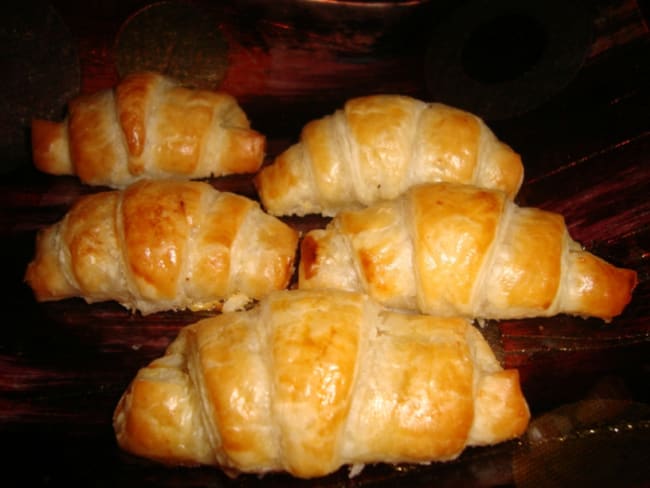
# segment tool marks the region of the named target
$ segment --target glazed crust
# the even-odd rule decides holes
[[[349,99],[344,107],[325,117],[311,121],[304,126],[299,141],[277,156],[271,164],[262,168],[254,179],[263,205],[268,212],[275,215],[302,215],[314,213],[332,216],[340,211],[371,204],[381,199],[395,198],[413,185],[437,181],[449,181],[502,190],[512,199],[518,191],[523,179],[523,167],[520,156],[497,138],[481,119],[470,113],[438,103],[429,103],[402,95],[373,95]]]
[[[79,296],[90,302],[114,300],[126,307],[146,314],[158,311],[188,308],[194,310],[219,308],[225,299],[238,295],[258,299],[272,290],[285,288],[291,279],[298,238],[297,232],[274,217],[264,213],[255,201],[227,192],[219,192],[207,183],[171,180],[142,180],[122,190],[98,192],[80,198],[62,220],[38,233],[35,257],[28,265],[25,278],[39,301],[50,301]]]
[[[223,314],[198,322],[183,329],[164,355],[139,371],[114,410],[114,426],[119,446],[131,453],[170,464],[207,464],[219,466],[230,474],[284,471],[301,478],[323,476],[346,464],[358,469],[366,463],[426,463],[456,458],[466,446],[499,443],[524,433],[530,416],[516,370],[503,370],[480,332],[464,319],[391,312],[362,294],[320,290],[284,290],[271,293],[251,310]]]
[[[180,179],[194,179],[238,173],[254,173],[259,169],[265,156],[266,140],[263,135],[251,129],[246,115],[233,97],[223,92],[193,89],[180,86],[172,79],[154,72],[142,72],[128,75],[112,89],[78,96],[69,102],[67,118],[60,123],[36,119],[31,122],[32,153],[35,166],[43,172],[59,175],[76,175],[86,184],[123,188],[139,179],[172,177]]]
[[[301,244],[301,259],[299,265],[299,288],[335,288],[368,293],[383,304],[420,311],[436,315],[499,319],[550,316],[562,313],[610,320],[621,313],[630,300],[638,279],[635,271],[615,267],[581,248],[569,235],[561,215],[535,208],[519,207],[502,192],[454,183],[431,183],[414,187],[399,198],[381,202],[360,210],[341,212],[323,229],[315,229],[306,234]]]

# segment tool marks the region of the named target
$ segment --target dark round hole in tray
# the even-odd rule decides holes
[[[483,83],[497,83],[515,79],[530,69],[538,63],[547,45],[548,35],[544,26],[536,18],[517,13],[512,13],[490,20],[479,26],[472,32],[462,49],[461,62],[466,73],[472,78]],[[496,57],[493,53],[500,53]]]
[[[588,2],[564,2],[560,0],[550,0],[543,2],[520,2],[513,0],[474,0],[464,3],[444,18],[438,19],[427,44],[424,60],[424,77],[428,98],[470,111],[489,121],[512,118],[533,110],[548,101],[571,82],[582,66],[591,45],[595,11]]]

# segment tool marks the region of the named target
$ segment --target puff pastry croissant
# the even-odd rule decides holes
[[[266,140],[263,135],[251,129],[247,116],[233,97],[223,92],[193,89],[180,86],[170,78],[154,72],[128,74],[115,88],[77,97],[69,102],[67,118],[62,123],[38,119],[32,121],[32,153],[35,166],[43,172],[60,175],[76,175],[86,184],[121,188],[143,177],[155,178],[172,177],[192,179],[238,173],[254,173],[260,168],[265,155]]]
[[[481,333],[466,320],[387,311],[363,294],[318,290],[286,290],[273,292],[250,310],[221,314],[185,327],[164,355],[140,370],[122,396],[113,415],[117,442],[123,449],[137,455],[169,464],[218,466],[231,475],[283,471],[304,479],[326,475],[345,465],[353,465],[353,475],[366,463],[425,463],[456,458],[466,446],[494,444],[523,434],[530,416],[516,370],[503,370]]]
[[[219,308],[223,301],[231,298],[241,300],[258,298],[273,290],[286,287],[292,275],[298,239],[297,232],[276,218],[263,212],[256,201],[228,192],[219,192],[206,182],[167,180],[141,180],[123,190],[104,191],[81,197],[60,221],[41,230],[37,237],[35,256],[28,266],[24,277],[39,301],[49,301],[81,296],[89,303],[113,300],[132,310],[137,310],[145,314],[164,310],[185,309],[197,310]]]
[[[366,292],[383,304],[444,316],[455,315],[474,318],[498,319],[549,316],[561,313],[602,318],[607,321],[621,313],[630,300],[638,278],[633,270],[618,268],[586,251],[569,236],[562,215],[534,208],[517,206],[501,192],[453,183],[431,183],[414,187],[397,199],[377,203],[362,210],[342,212],[329,222],[326,228],[312,230],[302,239],[299,269],[299,288],[327,287]]]
[[[415,184],[438,181],[450,181],[498,189],[513,197],[518,191],[523,179],[523,167],[520,156],[497,138],[481,119],[470,113],[438,103],[429,103],[406,96],[385,94],[360,97],[348,100],[342,108],[322,118],[310,121],[302,130],[300,140],[282,153],[256,175],[255,182],[262,204],[269,213],[276,215],[291,215],[320,214],[332,216],[341,210],[368,205],[378,200],[394,198]]]

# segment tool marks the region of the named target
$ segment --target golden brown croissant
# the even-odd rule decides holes
[[[113,417],[117,443],[128,452],[169,464],[218,466],[231,475],[283,471],[304,479],[325,475],[350,464],[354,475],[367,463],[426,463],[456,458],[466,446],[494,444],[519,436],[526,430],[530,414],[520,387],[518,370],[503,370],[481,333],[466,320],[389,311],[362,294],[339,291],[309,290],[274,291],[250,310],[218,315],[185,327],[164,355],[140,370],[119,401]]]
[[[378,200],[394,198],[415,184],[438,181],[457,182],[502,190],[512,197],[518,192],[523,178],[523,166],[520,157],[510,147],[498,140],[481,119],[470,113],[438,103],[429,103],[401,95],[373,95],[350,99],[340,110],[304,125],[300,141],[283,152],[269,165],[262,168],[254,179],[262,204],[269,213],[276,215],[291,215],[320,214],[332,216],[339,211],[368,205]]]
[[[170,177],[192,179],[238,173],[255,173],[264,160],[266,140],[263,135],[251,129],[246,115],[233,97],[223,92],[193,89],[180,86],[173,80],[158,73],[143,72],[126,76],[115,88],[77,97],[69,102],[67,119],[60,123],[37,119],[32,122],[32,152],[35,166],[43,172],[60,175],[76,175],[86,184],[121,188],[139,179]]]
[[[141,180],[123,190],[105,191],[81,197],[62,220],[40,231],[37,238],[35,258],[28,265],[25,278],[40,302],[82,296],[88,303],[114,300],[126,307],[146,314],[158,311],[188,308],[194,310],[217,308],[227,298],[250,299],[259,298],[272,290],[286,287],[292,275],[298,236],[297,232],[276,218],[263,212],[256,201],[228,192],[219,192],[207,183],[172,180]]]
[[[299,266],[299,288],[337,288],[368,293],[381,303],[437,315],[500,319],[555,315],[561,313],[602,318],[607,321],[621,313],[630,300],[637,278],[635,271],[615,267],[581,248],[569,235],[562,215],[529,207],[519,207],[501,192],[453,183],[432,183],[414,187],[399,198],[378,203],[365,209],[340,213],[323,229],[316,229],[306,234],[301,244],[301,260]]]

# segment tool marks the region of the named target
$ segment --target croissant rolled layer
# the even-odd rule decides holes
[[[516,370],[503,370],[481,333],[466,320],[396,312],[383,308],[363,294],[320,290],[284,290],[271,293],[250,310],[227,313],[200,321],[183,329],[164,355],[140,370],[122,396],[114,412],[114,428],[119,446],[131,453],[169,464],[218,466],[230,474],[284,472],[306,479],[326,475],[345,465],[359,467],[368,463],[426,463],[456,458],[466,446],[492,444],[514,438],[525,432],[530,416]]]
[[[549,316],[561,313],[609,320],[620,314],[630,301],[638,279],[635,271],[616,267],[585,250],[571,238],[561,215],[535,208],[518,206],[502,192],[454,183],[430,183],[414,187],[398,198],[381,202],[360,210],[341,212],[323,229],[312,230],[302,239],[299,278],[299,288],[335,288],[368,293],[383,304],[415,310],[435,315],[498,319]]]
[[[49,301],[81,296],[88,302],[114,300],[126,307],[146,314],[163,310],[186,309],[199,310],[219,307],[226,300],[234,296],[259,298],[273,290],[286,288],[292,275],[298,236],[297,232],[276,218],[263,212],[257,203],[245,197],[215,190],[209,183],[172,180],[142,180],[122,190],[105,191],[81,197],[60,221],[41,230],[37,237],[35,256],[28,266],[24,277],[39,301]]]
[[[448,181],[499,189],[512,198],[521,186],[524,171],[520,156],[497,138],[481,119],[470,113],[438,103],[429,103],[406,96],[383,94],[349,99],[342,108],[329,115],[311,121],[304,126],[299,141],[277,156],[271,164],[262,168],[254,179],[264,208],[273,215],[295,215],[318,214],[332,216],[339,211],[369,205],[379,200],[395,198],[413,185],[437,181]]]
[[[36,167],[43,172],[59,175],[76,175],[86,184],[122,188],[142,178],[164,178],[195,179],[239,173],[255,173],[261,166],[265,155],[266,137],[251,129],[249,120],[235,98],[224,92],[194,89],[181,86],[171,78],[152,72],[139,72],[127,76],[118,83],[115,88],[78,96],[69,102],[67,117],[61,122],[33,119],[31,130],[33,160]]]

